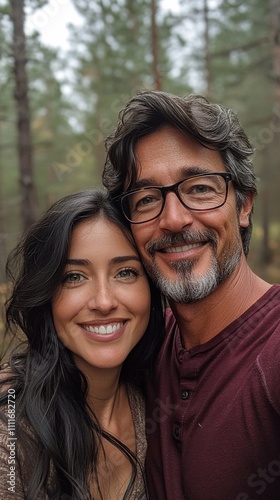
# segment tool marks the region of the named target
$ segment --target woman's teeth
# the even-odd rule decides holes
[[[102,335],[107,335],[113,333],[122,327],[124,323],[122,322],[118,323],[110,324],[106,325],[102,325],[98,327],[96,326],[83,326],[83,328],[91,333],[94,333]]]

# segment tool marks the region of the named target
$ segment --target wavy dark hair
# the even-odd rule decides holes
[[[237,201],[237,209],[240,210],[248,197],[257,195],[256,180],[251,159],[253,148],[233,111],[221,105],[211,103],[203,96],[192,94],[185,97],[181,97],[159,91],[144,91],[133,97],[120,113],[116,129],[106,139],[107,156],[103,173],[103,182],[112,197],[118,196],[125,190],[132,189],[137,178],[136,162],[134,148],[138,139],[149,134],[165,125],[173,126],[196,142],[219,152],[225,167],[232,175]],[[240,229],[245,256],[248,254],[252,228],[252,219],[250,215],[249,227]]]
[[[12,294],[6,305],[7,332],[20,331],[25,340],[9,357],[9,374],[0,381],[0,406],[7,403],[7,387],[16,389],[17,417],[20,427],[21,418],[27,419],[34,431],[39,444],[39,450],[36,465],[28,491],[26,500],[35,500],[42,491],[53,499],[70,498],[74,500],[90,500],[88,479],[93,477],[98,487],[97,456],[101,445],[100,436],[104,437],[117,447],[130,460],[132,467],[132,476],[124,498],[128,499],[136,477],[137,459],[127,447],[102,429],[87,405],[87,380],[74,363],[72,353],[60,342],[55,329],[52,314],[51,301],[60,283],[65,266],[73,227],[82,221],[101,217],[117,225],[131,244],[136,248],[131,233],[121,215],[109,201],[105,189],[99,188],[72,194],[55,203],[29,230],[8,258],[7,273],[13,284]],[[149,323],[145,334],[126,359],[121,374],[122,380],[141,385],[159,349],[164,331],[161,294],[148,277],[151,290],[151,311]],[[48,493],[47,477],[52,463],[55,469],[57,482]],[[28,447],[28,437],[23,431],[20,435],[22,445]]]

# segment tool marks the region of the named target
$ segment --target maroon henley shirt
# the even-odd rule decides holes
[[[178,329],[170,310],[167,314],[167,336],[156,365],[155,372],[147,384],[147,419],[146,428],[148,443],[146,469],[150,500],[280,500],[280,285],[273,285],[268,292],[241,316],[207,343],[186,350],[182,346]]]

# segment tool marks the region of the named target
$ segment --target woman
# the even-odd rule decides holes
[[[148,279],[144,271],[129,230],[111,205],[104,189],[94,189],[67,196],[52,206],[30,230],[8,259],[8,275],[13,281],[13,293],[7,305],[7,324],[9,329],[21,329],[26,339],[26,345],[11,355],[8,365],[2,369],[0,383],[0,429],[1,433],[0,462],[0,496],[6,499],[24,498],[28,500],[47,499],[79,500],[96,499],[110,500],[147,498],[143,473],[143,464],[145,456],[144,419],[144,405],[140,389],[159,347],[163,330],[160,294]]]

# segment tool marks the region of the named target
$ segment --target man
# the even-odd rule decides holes
[[[151,500],[264,500],[280,500],[280,285],[270,285],[253,273],[246,260],[252,228],[251,217],[256,191],[256,180],[251,162],[252,148],[235,115],[224,107],[210,103],[202,97],[193,95],[183,98],[152,90],[133,97],[121,114],[118,126],[107,142],[108,154],[103,176],[104,183],[119,204],[128,220],[146,268],[168,300],[172,311],[167,311],[166,338],[147,391],[147,425],[148,447],[146,471]]]

